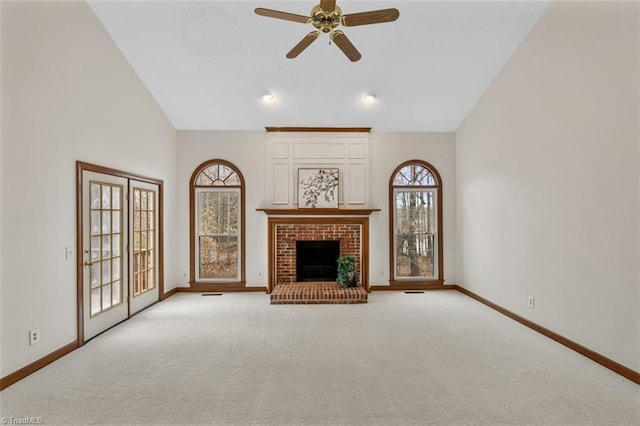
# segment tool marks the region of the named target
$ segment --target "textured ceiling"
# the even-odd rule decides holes
[[[369,127],[379,131],[451,131],[455,130],[532,27],[548,7],[549,1],[337,1],[345,14],[394,7],[400,10],[400,18],[393,23],[341,28],[362,54],[360,62],[351,63],[324,34],[295,60],[286,59],[285,54],[314,27],[308,25],[258,16],[252,11],[259,6],[307,16],[317,1],[120,1],[90,0],[90,5],[117,45],[177,129],[258,130],[266,126]],[[276,97],[269,105],[260,101],[259,93],[271,90]],[[363,103],[363,95],[370,91],[377,92],[377,102]]]

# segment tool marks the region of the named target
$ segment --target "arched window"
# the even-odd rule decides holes
[[[391,243],[390,264],[390,283],[403,285],[420,283],[431,284],[443,284],[442,239],[442,184],[440,176],[434,167],[422,160],[412,160],[402,164],[395,169],[390,180],[390,239]]]
[[[192,175],[190,183],[190,282],[191,286],[205,284],[245,284],[244,251],[244,179],[236,166],[224,160],[215,159],[206,162],[197,167]]]

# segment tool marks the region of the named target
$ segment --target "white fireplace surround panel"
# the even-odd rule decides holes
[[[297,186],[298,168],[339,168],[339,206],[345,208],[367,206],[369,177],[368,154],[369,133],[365,132],[334,133],[288,132],[273,132],[268,135],[267,175],[266,184],[267,199],[271,206],[278,208],[297,208]]]

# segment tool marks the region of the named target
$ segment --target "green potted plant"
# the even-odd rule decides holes
[[[341,256],[337,259],[337,280],[339,285],[344,288],[357,286],[358,282],[358,277],[357,277],[355,268],[356,264],[356,258],[352,255],[347,255]]]

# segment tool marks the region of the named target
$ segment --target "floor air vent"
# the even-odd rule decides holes
[[[224,294],[220,293],[203,293],[200,295],[205,296],[221,296]]]
[[[426,292],[422,291],[404,291],[405,294],[423,294]]]

